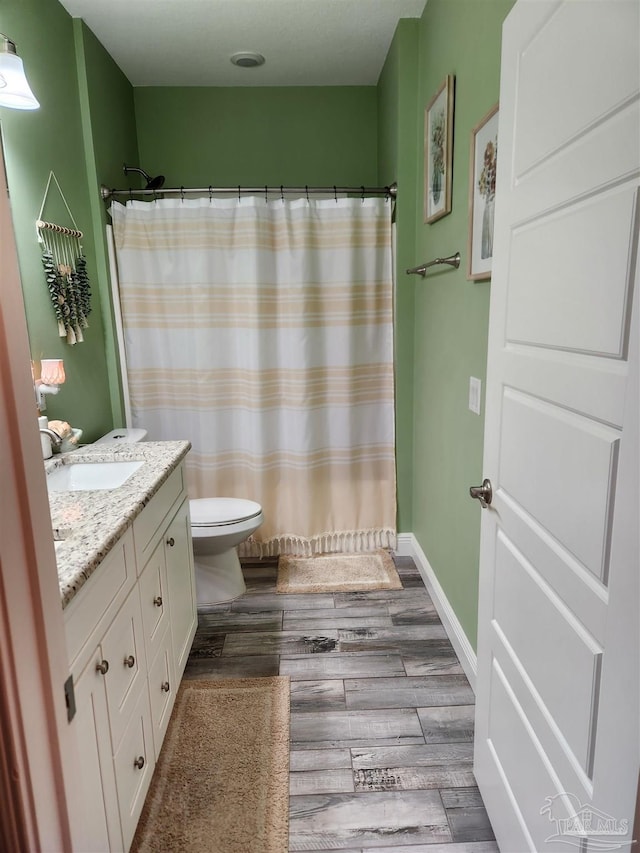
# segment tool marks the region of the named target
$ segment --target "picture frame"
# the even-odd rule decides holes
[[[483,117],[471,131],[469,179],[469,205],[468,260],[467,279],[475,281],[490,279],[492,270],[494,213],[496,178],[497,171],[499,106],[497,102]]]
[[[425,110],[424,127],[424,223],[432,223],[451,212],[453,149],[454,79],[454,75],[447,75],[429,102]]]

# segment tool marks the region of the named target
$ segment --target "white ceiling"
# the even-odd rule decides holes
[[[375,85],[399,19],[403,17],[420,17],[427,0],[59,0],[72,16],[83,18],[134,86],[281,86],[304,85]],[[264,66],[249,69],[232,66],[229,57],[239,51],[257,51],[267,58]]]

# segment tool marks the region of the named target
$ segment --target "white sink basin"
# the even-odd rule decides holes
[[[47,487],[50,492],[88,490],[114,489],[123,485],[144,463],[143,461],[112,461],[114,462],[76,463],[67,463],[51,472],[47,477]]]

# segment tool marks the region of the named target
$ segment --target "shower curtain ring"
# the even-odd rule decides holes
[[[305,185],[305,190],[306,198],[308,203],[310,202],[309,197],[309,192],[308,185]]]
[[[283,185],[280,186],[281,194],[281,199],[284,204],[284,194]]]
[[[361,186],[362,194],[361,200],[362,204],[364,204],[365,196],[365,189],[364,185]]]
[[[334,196],[336,204],[338,202],[337,195],[337,188],[335,184],[334,187]]]
[[[213,189],[211,185],[209,185],[209,202],[211,205]]]
[[[240,204],[241,200],[241,187],[242,186],[238,185],[238,201]]]
[[[181,202],[184,202],[184,186],[181,186]]]
[[[268,200],[268,188],[266,184],[265,186],[265,201],[267,204]]]
[[[132,188],[129,188],[129,201],[132,202]]]

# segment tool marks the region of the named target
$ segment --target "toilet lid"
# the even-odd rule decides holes
[[[189,500],[191,523],[192,527],[215,526],[244,521],[257,516],[263,511],[260,504],[250,500],[231,498],[206,498]]]

